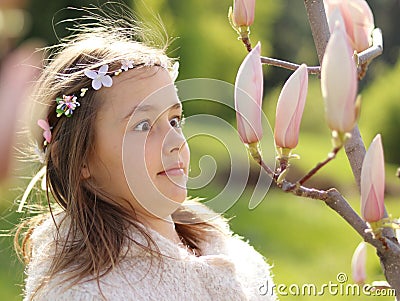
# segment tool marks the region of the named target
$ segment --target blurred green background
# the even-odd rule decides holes
[[[314,284],[318,287],[330,281],[337,283],[336,277],[338,273],[346,273],[351,284],[350,262],[352,254],[360,239],[355,232],[335,213],[318,201],[297,198],[283,193],[272,187],[260,205],[253,210],[248,210],[248,200],[254,187],[254,178],[259,169],[253,163],[248,188],[234,205],[225,214],[231,218],[232,229],[251,241],[253,246],[265,256],[272,265],[276,284]],[[141,18],[157,23],[157,13],[162,20],[170,37],[177,38],[171,45],[169,54],[180,59],[181,66],[178,80],[193,78],[212,78],[234,83],[237,69],[247,53],[227,21],[227,11],[232,1],[201,0],[160,0],[130,1],[126,0],[126,4],[134,9]],[[399,58],[400,36],[397,31],[400,26],[400,0],[369,0],[375,16],[375,24],[383,30],[385,47],[384,54],[371,63],[367,76],[360,84],[363,101],[360,128],[367,147],[376,133],[382,134],[387,166],[386,204],[392,216],[400,216],[400,179],[395,177],[395,170],[400,164],[400,140],[398,132],[400,125],[400,65]],[[266,0],[257,2],[255,23],[252,27],[252,42],[261,41],[263,55],[311,65],[317,65],[317,59],[304,7],[303,1],[283,0]],[[0,1],[0,10],[4,11],[8,7],[25,7],[20,34],[1,39],[0,53],[2,57],[15,46],[28,38],[39,38],[49,45],[57,43],[58,39],[68,34],[65,23],[58,23],[63,19],[79,17],[79,12],[65,9],[70,6],[77,7],[103,4],[107,1],[62,0],[52,1],[36,0]],[[15,173],[19,178],[6,183],[0,190],[0,227],[2,235],[0,239],[0,300],[19,300],[23,283],[23,267],[13,252],[12,239],[9,234],[23,215],[16,213],[17,205],[15,201],[20,197],[30,178],[24,177],[33,173],[25,170],[24,174],[19,168]],[[318,78],[312,77],[301,130],[300,144],[295,152],[302,158],[293,162],[290,178],[296,179],[326,157],[330,149],[330,134],[325,124]],[[216,177],[204,188],[190,191],[191,195],[211,198],[220,192],[224,186],[229,169],[229,150],[224,149],[219,142],[209,137],[200,137],[189,141],[192,154],[192,172],[194,176],[199,172],[198,161],[205,155],[213,156],[217,164]],[[359,213],[359,196],[345,154],[340,153],[337,159],[316,175],[307,185],[319,188],[338,187],[348,199]],[[273,125],[275,106],[281,88],[290,71],[264,66],[265,83],[264,111]],[[202,113],[217,116],[235,126],[234,111],[224,106],[217,106],[202,100],[184,103],[186,117]],[[366,296],[333,296],[327,293],[323,296],[281,296],[280,300],[366,300]],[[368,282],[384,279],[373,248],[368,248]],[[243,147],[235,133],[221,129],[220,136],[231,141],[236,141],[238,150]],[[393,297],[368,297],[372,300],[393,300]],[[3,22],[1,26],[3,36],[5,27],[16,25]],[[248,161],[245,154],[240,160]]]

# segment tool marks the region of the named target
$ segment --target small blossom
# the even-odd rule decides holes
[[[127,60],[122,60],[121,65],[122,63],[121,68],[122,70],[127,71],[130,69],[131,69],[135,66],[133,66],[133,61]]]
[[[385,173],[383,149],[381,141],[381,136],[378,134],[373,140],[364,158],[361,173],[361,214],[365,221],[372,223],[381,220],[384,216],[384,201],[385,179]]]
[[[343,28],[340,23],[337,23],[335,29],[332,34],[327,45],[321,68],[321,89],[325,104],[325,111],[328,124],[331,130],[342,134],[351,132],[356,122],[358,114],[356,103],[356,98],[358,82],[356,65],[353,56],[353,52]]]
[[[51,132],[51,128],[48,122],[48,120],[39,119],[37,122],[38,126],[42,128],[43,130],[43,136],[45,140],[45,145],[49,143],[51,143],[52,136]]]
[[[88,90],[88,88],[82,88],[81,90],[80,97],[84,97],[85,95]]]
[[[239,68],[235,83],[235,106],[237,121],[238,132],[243,143],[250,144],[255,143],[261,140],[263,134],[262,129],[261,117],[262,109],[263,83],[263,77],[262,66],[260,57],[261,49],[261,44],[259,43],[249,52]]]
[[[238,27],[243,26],[250,26],[252,25],[254,21],[255,7],[255,0],[234,0],[232,19],[234,25]]]
[[[92,79],[92,86],[94,90],[98,90],[103,86],[107,87],[111,87],[113,82],[111,76],[107,75],[108,69],[108,65],[104,65],[102,66],[101,66],[98,72],[91,70],[85,70],[84,73],[88,78]]]
[[[355,251],[354,252],[351,263],[352,275],[353,281],[358,284],[364,284],[366,280],[366,262],[367,250],[366,248],[367,246],[365,242],[361,242],[357,247]]]
[[[69,96],[63,95],[63,98],[56,98],[57,106],[56,108],[57,116],[58,117],[62,116],[63,114],[68,117],[71,117],[74,111],[80,104],[81,103],[77,102],[77,97],[73,95]]]
[[[279,97],[276,112],[274,135],[276,145],[280,147],[292,149],[296,147],[298,143],[300,125],[305,105],[308,88],[308,74],[306,65],[302,64],[289,78],[286,82]]]

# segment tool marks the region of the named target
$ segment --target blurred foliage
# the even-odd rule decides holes
[[[400,141],[399,137],[400,121],[400,88],[399,84],[400,72],[400,60],[393,69],[387,70],[384,75],[379,77],[363,91],[362,107],[362,111],[360,119],[360,127],[365,139],[365,142],[368,146],[376,134],[381,133],[382,135],[386,161],[395,164],[400,165]]]
[[[61,21],[78,18],[82,16],[82,12],[71,8],[96,7],[101,7],[109,1],[105,0],[59,0],[55,1],[33,0],[29,0],[27,9],[31,15],[32,19],[32,24],[30,30],[25,38],[29,38],[32,37],[41,39],[50,45],[59,44],[59,40],[69,35],[71,32],[66,28],[65,23],[60,23]],[[130,1],[126,0],[118,0],[123,4],[128,5]]]
[[[272,190],[261,205],[251,212],[246,208],[250,190],[244,193],[240,201],[228,212],[228,216],[236,216],[232,221],[234,230],[249,238],[252,244],[274,264],[275,283],[324,283],[334,280],[338,272],[349,272],[351,254],[360,240],[355,234],[340,218],[317,201],[304,200]],[[133,8],[140,18],[154,23],[159,28],[159,14],[169,36],[177,39],[171,44],[169,55],[180,58],[181,68],[178,80],[203,77],[212,78],[234,83],[237,69],[247,53],[227,20],[228,7],[234,2],[230,0],[184,0],[125,0]],[[400,88],[398,82],[400,75],[400,36],[397,31],[400,26],[400,0],[368,0],[375,16],[375,25],[383,30],[385,49],[383,55],[371,63],[367,76],[360,84],[363,101],[360,127],[367,146],[377,132],[382,133],[386,158],[388,162],[400,164],[400,142],[398,131],[400,124]],[[302,1],[284,0],[257,1],[255,22],[252,28],[251,39],[253,44],[261,40],[263,55],[311,65],[318,63],[306,15]],[[330,150],[330,134],[324,122],[324,113],[318,79],[313,76],[310,80],[309,93],[301,129],[300,145],[295,152],[301,155],[301,160],[293,162],[292,176],[296,177],[324,158]],[[44,39],[50,46],[68,34],[64,24],[55,25],[62,20],[81,16],[78,11],[64,9],[69,6],[79,7],[93,5],[100,6],[109,1],[101,0],[59,0],[55,1],[31,0],[28,9],[32,17],[32,26],[25,39],[33,37]],[[13,255],[11,237],[0,237],[0,300],[21,300],[22,266]],[[337,186],[350,197],[354,206],[358,208],[358,197],[345,156],[342,152],[337,159],[319,173],[310,185],[322,188]],[[280,68],[264,66],[265,86],[264,111],[273,125],[276,101],[284,81],[292,72]],[[223,170],[229,170],[229,162],[225,151],[211,143],[192,141],[193,173],[200,172],[196,165],[203,154],[209,154],[211,149],[217,153],[219,175],[224,176]],[[184,103],[186,116],[202,113],[218,116],[233,124],[235,115],[231,109],[199,100]],[[3,189],[0,193],[1,230],[13,229],[19,218],[12,203],[16,195]],[[368,263],[369,281],[383,278],[375,256],[370,252]],[[211,197],[217,194],[223,181],[215,181],[204,190],[190,192],[193,196]],[[389,212],[396,216],[400,216],[400,205],[392,198],[388,199]],[[393,175],[387,177],[393,187],[399,185]],[[320,296],[317,300],[332,300],[332,296]],[[364,300],[364,298],[341,298],[337,296],[340,300]],[[311,300],[311,297],[296,297],[297,300]],[[227,133],[224,138],[239,140]]]

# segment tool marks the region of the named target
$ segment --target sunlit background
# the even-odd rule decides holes
[[[260,205],[252,210],[248,210],[248,203],[258,170],[253,163],[247,190],[224,215],[230,218],[233,230],[246,238],[272,264],[276,284],[314,284],[318,287],[331,281],[335,283],[337,274],[346,273],[351,284],[350,262],[352,254],[361,238],[336,214],[319,201],[298,198],[284,193],[272,187]],[[134,9],[138,16],[159,26],[161,19],[172,42],[168,55],[179,58],[181,67],[178,80],[194,78],[211,78],[233,83],[239,66],[246,54],[245,49],[228,23],[227,13],[232,0],[155,0],[131,1],[125,0],[125,4]],[[374,13],[376,26],[382,28],[384,39],[384,53],[369,66],[368,73],[359,86],[363,96],[360,129],[367,147],[376,133],[381,133],[385,150],[387,186],[386,193],[387,208],[393,216],[400,216],[400,179],[396,178],[395,171],[400,165],[400,140],[398,130],[400,126],[400,64],[398,60],[400,52],[400,0],[368,0]],[[68,33],[62,20],[81,16],[78,10],[65,9],[69,7],[100,6],[108,1],[60,0],[55,1],[33,0],[0,0],[0,60],[24,41],[37,38],[45,45],[55,44]],[[303,2],[290,0],[257,0],[255,22],[252,28],[251,38],[253,42],[262,41],[262,55],[310,65],[318,65],[317,58]],[[12,238],[9,234],[25,214],[16,213],[17,203],[34,170],[22,172],[21,164],[15,163],[15,177],[4,184],[0,190],[0,227],[2,235],[0,239],[0,300],[20,300],[23,283],[23,267],[13,251]],[[330,134],[325,122],[318,78],[312,76],[310,80],[309,94],[301,128],[300,144],[295,151],[302,158],[293,163],[289,177],[293,179],[299,178],[319,161],[324,159],[330,150]],[[215,178],[204,188],[191,191],[191,195],[209,198],[219,193],[223,188],[230,171],[229,149],[225,150],[217,140],[205,137],[191,142],[192,173],[199,173],[198,161],[205,155],[211,155],[215,160],[218,171]],[[322,189],[336,187],[348,198],[355,210],[359,213],[359,195],[344,153],[340,153],[338,158],[317,174],[307,185]],[[265,66],[264,112],[273,125],[276,102],[281,88],[291,71]],[[198,100],[184,104],[185,115],[190,116],[202,113],[218,116],[235,126],[235,114],[233,110],[223,106],[217,106]],[[368,282],[384,279],[378,260],[371,246],[368,250]],[[281,300],[364,300],[366,296],[334,296],[327,293],[323,296],[280,296]],[[221,137],[238,141],[238,148],[242,146],[234,132],[221,132]],[[371,297],[370,300],[393,300],[393,297]]]

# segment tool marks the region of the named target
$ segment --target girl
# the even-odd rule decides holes
[[[131,39],[135,34],[134,30],[107,26],[102,18],[96,26],[82,31],[61,46],[46,66],[33,94],[33,101],[43,103],[46,109],[38,124],[43,130],[39,140],[44,155],[45,175],[50,213],[34,218],[25,235],[20,249],[27,264],[26,273],[25,300],[276,300],[272,294],[262,295],[259,290],[267,282],[271,284],[270,269],[261,255],[239,237],[232,234],[223,218],[210,218],[216,215],[198,202],[186,200],[186,183],[189,166],[189,150],[181,129],[182,108],[173,83],[172,61],[165,54],[163,49],[157,49]]]

